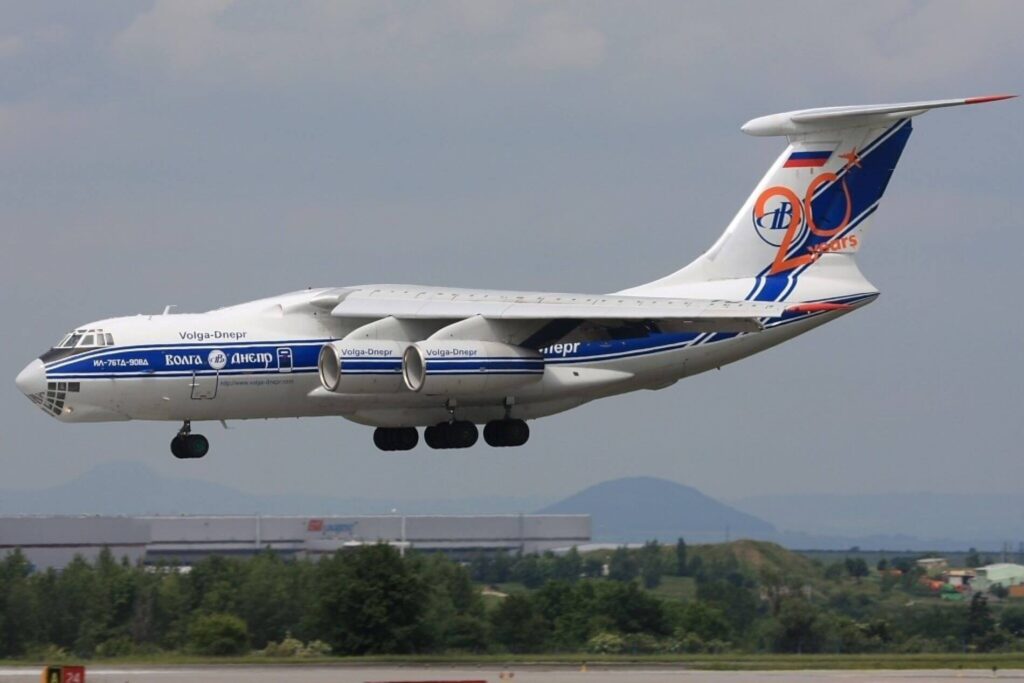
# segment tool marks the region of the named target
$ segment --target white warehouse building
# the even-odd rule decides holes
[[[499,551],[533,553],[587,544],[591,539],[591,521],[589,515],[509,515],[421,516],[385,515],[308,517],[290,516],[156,516],[152,517],[40,516],[0,517],[0,555],[19,548],[37,569],[66,566],[77,554],[93,560],[105,546],[117,557],[147,563],[172,562],[186,565],[210,555],[247,556],[269,549],[285,557],[312,558],[350,548],[381,542],[423,552],[442,552],[457,556]]]
[[[990,590],[997,585],[1005,588],[1024,583],[1024,566],[1010,563],[997,563],[975,568],[975,576],[970,585],[973,590],[981,592]]]

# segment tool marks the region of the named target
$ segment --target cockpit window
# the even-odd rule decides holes
[[[68,349],[73,348],[94,348],[108,346],[113,346],[114,342],[112,334],[100,330],[90,329],[79,329],[65,336],[54,348]]]

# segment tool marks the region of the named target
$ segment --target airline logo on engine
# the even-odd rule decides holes
[[[387,357],[396,355],[393,349],[381,348],[368,348],[362,349],[341,347],[340,351],[341,357],[354,357],[356,358],[369,356],[374,357]]]
[[[425,354],[431,358],[471,357],[477,356],[479,352],[477,349],[467,348],[456,348],[450,348],[424,349]]]

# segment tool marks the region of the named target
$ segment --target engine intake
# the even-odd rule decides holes
[[[545,368],[543,356],[537,351],[497,342],[477,341],[428,340],[408,346],[404,351],[402,359],[402,378],[407,389],[432,395],[458,395],[497,391],[520,387],[541,380]]]
[[[391,393],[404,390],[402,356],[409,342],[385,341],[343,341],[326,344],[321,350],[318,359],[319,378],[323,387],[329,391],[340,393]]]

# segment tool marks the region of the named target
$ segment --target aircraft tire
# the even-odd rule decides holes
[[[484,429],[484,439],[491,447],[514,447],[524,445],[529,438],[529,427],[525,421],[517,419],[506,419],[489,422]]]
[[[209,443],[206,437],[200,434],[189,434],[186,438],[186,450],[189,458],[197,459],[205,456],[209,450]]]
[[[466,421],[456,421],[448,425],[448,440],[451,448],[468,448],[474,445],[477,441],[479,437],[479,432],[477,428],[473,423]]]
[[[406,451],[415,448],[419,440],[419,436],[417,430],[413,427],[406,427],[404,428],[379,428],[375,429],[373,438],[375,446],[379,449],[385,451]]]
[[[198,434],[185,434],[175,436],[171,442],[171,452],[176,458],[183,459],[196,459],[204,457],[209,452],[209,442],[205,436]]]
[[[433,449],[442,449],[447,448],[447,423],[440,424],[426,427],[424,431],[424,440],[428,446]]]

